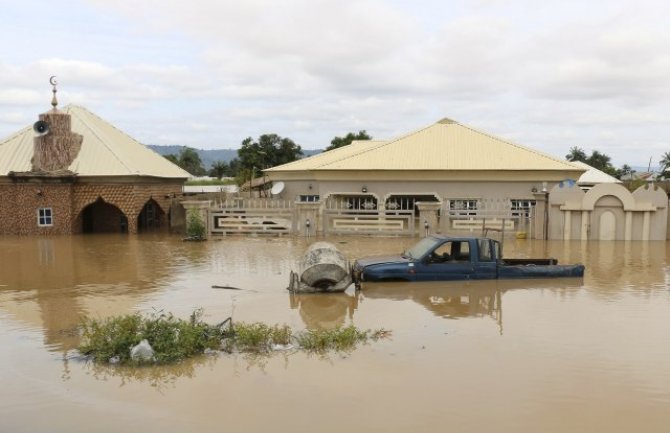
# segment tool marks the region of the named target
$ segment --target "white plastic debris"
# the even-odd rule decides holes
[[[118,356],[114,356],[110,358],[109,361],[110,364],[116,364],[120,363],[120,357]]]
[[[154,350],[146,339],[145,339],[135,346],[131,348],[130,356],[133,361],[150,361],[154,360]]]
[[[290,343],[285,345],[281,344],[273,344],[272,346],[272,350],[275,351],[284,351],[293,350],[294,348],[294,346]]]

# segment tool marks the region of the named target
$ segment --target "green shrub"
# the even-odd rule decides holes
[[[154,351],[154,360],[149,362],[170,363],[203,353],[208,349],[266,354],[272,351],[274,345],[286,346],[292,343],[297,344],[303,350],[322,353],[330,350],[343,351],[353,350],[357,344],[388,337],[390,331],[380,330],[376,331],[360,330],[352,325],[346,327],[329,330],[318,329],[306,330],[295,334],[288,325],[276,325],[270,326],[260,322],[248,323],[234,323],[229,319],[217,325],[208,325],[201,320],[202,310],[196,310],[188,320],[178,319],[171,314],[142,316],[138,313],[100,320],[94,319],[83,319],[81,327],[82,331],[82,341],[79,347],[80,352],[98,362],[105,362],[134,363],[130,356],[131,348],[146,338]]]
[[[291,328],[287,325],[275,325],[271,327],[265,324],[258,322],[252,323],[236,322],[233,327],[233,342],[235,347],[240,351],[255,352],[265,352],[271,350],[273,344],[280,345],[290,345],[293,334]]]
[[[131,348],[144,339],[153,347],[156,363],[166,363],[178,361],[194,355],[203,353],[207,349],[219,349],[221,338],[226,335],[226,331],[221,325],[213,326],[200,321],[201,310],[192,313],[190,320],[177,319],[171,314],[165,314],[142,317],[139,313],[101,320],[93,319],[84,319],[82,323],[82,342],[79,347],[79,351],[85,355],[90,355],[96,361],[108,362],[113,358],[117,358],[120,363],[132,362],[130,355]]]
[[[196,209],[189,209],[187,213],[186,230],[186,234],[189,239],[200,240],[205,239],[205,233],[206,229],[201,217],[200,212]]]
[[[313,329],[304,331],[297,336],[297,340],[300,346],[307,351],[318,352],[324,352],[329,350],[344,351],[352,350],[359,343],[366,343],[371,337],[372,331],[364,331],[360,330],[351,324],[350,326],[333,329]]]
[[[82,323],[83,337],[83,341],[78,350],[85,355],[92,355],[94,360],[107,362],[114,357],[118,357],[120,362],[124,363],[130,361],[130,349],[142,340],[141,327],[142,329],[142,317],[138,314],[132,314],[103,320],[85,319]]]

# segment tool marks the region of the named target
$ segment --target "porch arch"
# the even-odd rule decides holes
[[[138,231],[146,231],[155,230],[167,227],[167,214],[153,198],[146,201],[139,213],[137,219],[137,227]]]
[[[128,219],[124,212],[116,206],[103,200],[102,197],[98,197],[95,201],[83,207],[75,221],[76,228],[82,233],[128,233]]]

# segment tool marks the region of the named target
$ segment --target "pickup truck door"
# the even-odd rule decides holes
[[[473,278],[475,271],[473,263],[473,257],[470,253],[470,249],[467,241],[449,241],[436,248],[432,253],[415,263],[415,271],[416,281],[434,281],[457,280],[468,280]]]
[[[416,263],[416,281],[435,281],[458,280],[467,280],[473,278],[474,270],[471,262],[458,262],[432,263],[428,261],[423,261]]]
[[[477,260],[474,261],[474,272],[473,279],[497,279],[497,270],[499,245],[497,241],[486,239],[477,239],[477,249],[478,255]]]

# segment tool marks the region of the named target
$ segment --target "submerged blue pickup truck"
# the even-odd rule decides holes
[[[467,237],[461,238],[438,235],[432,235],[423,239],[400,255],[371,257],[357,259],[351,268],[352,280],[358,290],[362,282],[371,281],[426,281],[471,280],[529,278],[583,277],[585,267],[581,264],[559,265],[556,259],[503,259],[499,241],[482,237]]]

